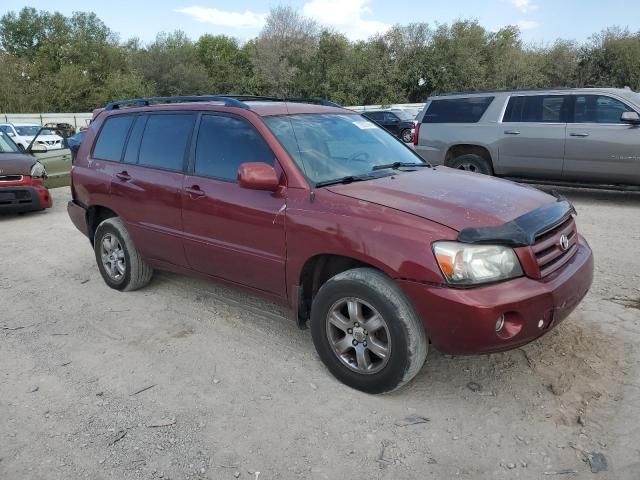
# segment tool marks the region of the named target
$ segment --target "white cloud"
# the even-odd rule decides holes
[[[205,23],[209,23],[215,25],[236,28],[249,28],[260,29],[264,24],[267,13],[258,13],[247,10],[243,12],[230,11],[226,11],[213,8],[194,6],[176,9],[176,12],[185,14],[190,16],[197,21]]]
[[[538,9],[539,5],[533,4],[531,0],[511,0],[511,2],[514,6],[516,8],[522,12],[523,13],[527,13],[532,12]]]
[[[520,20],[517,24],[521,31],[530,30],[531,30],[535,29],[539,27],[539,23],[535,21],[525,20]]]
[[[373,13],[369,5],[371,0],[310,0],[303,5],[303,14],[313,19],[319,23],[333,28],[343,33],[352,40],[366,39],[377,33],[385,33],[392,25],[380,21],[363,18]]]

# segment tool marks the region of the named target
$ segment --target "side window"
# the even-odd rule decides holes
[[[398,121],[398,117],[393,113],[385,113],[385,122],[390,123],[396,122]]]
[[[379,122],[383,120],[383,114],[380,112],[370,112],[365,115],[366,117],[375,122]]]
[[[139,116],[135,117],[135,121],[128,140],[123,161],[126,163],[135,164],[138,160],[138,155],[140,148],[140,143],[146,122],[148,117],[144,114]]]
[[[423,118],[422,123],[477,123],[481,118],[495,97],[468,97],[466,98],[456,98],[437,100],[432,100]]]
[[[149,116],[144,131],[140,147],[138,161],[140,165],[163,169],[180,171],[183,169],[186,150],[193,130],[195,115],[191,114],[155,114]]]
[[[102,127],[94,147],[93,153],[93,157],[97,159],[116,161],[120,161],[122,156],[124,145],[126,141],[129,129],[133,121],[134,117],[130,115],[124,116],[116,116],[108,118]]]
[[[621,123],[621,119],[622,113],[633,110],[620,101],[611,97],[600,95],[579,95],[575,97],[574,123],[605,123],[616,124]]]
[[[562,123],[566,122],[570,97],[565,95],[533,95],[529,96],[514,96],[510,98],[504,115],[503,122],[555,123]]]
[[[239,165],[246,162],[263,162],[274,165],[274,156],[267,144],[258,131],[246,121],[234,117],[213,115],[203,115],[200,124],[197,140],[195,158],[195,175],[215,178],[236,182]]]

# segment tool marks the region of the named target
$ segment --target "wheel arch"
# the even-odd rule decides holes
[[[351,269],[358,268],[369,268],[374,269],[390,277],[389,270],[383,266],[374,264],[365,260],[350,256],[328,253],[321,253],[308,258],[303,264],[298,279],[298,290],[296,302],[297,318],[298,324],[302,329],[309,317],[313,300],[319,289],[331,278],[338,274]]]
[[[469,154],[473,154],[478,155],[488,161],[491,167],[495,170],[494,156],[492,156],[491,151],[486,146],[477,144],[456,144],[450,146],[445,154],[444,165],[450,167],[454,159],[462,155]]]
[[[117,213],[111,209],[107,207],[99,205],[93,205],[88,207],[86,213],[87,230],[90,242],[93,246],[94,241],[95,233],[98,226],[101,222],[109,218],[118,217]]]

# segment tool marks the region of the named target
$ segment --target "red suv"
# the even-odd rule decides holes
[[[110,287],[128,292],[149,284],[154,269],[201,275],[237,285],[289,305],[297,325],[304,328],[309,322],[315,347],[329,370],[344,383],[366,392],[379,393],[397,389],[416,375],[424,363],[429,343],[443,352],[454,354],[496,352],[518,347],[540,337],[564,320],[586,294],[593,278],[593,257],[587,242],[577,233],[573,206],[567,201],[505,180],[429,165],[396,138],[354,112],[322,102],[276,101],[270,98],[217,96],[141,99],[114,103],[98,110],[77,155],[72,172],[72,198],[67,208],[73,223],[90,239],[102,277]]]

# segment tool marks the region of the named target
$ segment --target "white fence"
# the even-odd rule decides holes
[[[0,123],[36,123],[42,125],[49,123],[68,123],[72,125],[77,129],[81,127],[87,127],[92,117],[92,113],[28,113],[22,114],[0,113]]]
[[[76,129],[87,126],[92,117],[92,113],[28,113],[22,114],[0,113],[0,123],[36,123],[42,125],[49,123],[68,123],[74,126]],[[356,106],[346,107],[352,110],[359,112],[376,109],[385,108],[416,110],[420,110],[424,107],[424,103],[415,103],[411,104],[375,105]]]

